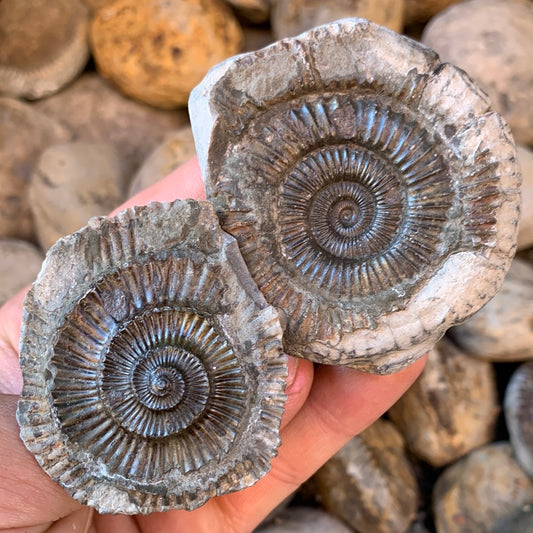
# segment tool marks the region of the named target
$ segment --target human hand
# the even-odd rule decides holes
[[[422,371],[425,358],[398,373],[387,376],[378,376],[340,367],[314,365],[308,361],[289,358],[289,374],[286,391],[287,399],[281,427],[282,445],[269,473],[251,488],[213,499],[195,511],[173,511],[142,516],[101,515],[75,501],[42,470],[19,438],[19,430],[15,417],[17,398],[23,385],[18,360],[19,335],[22,318],[23,291],[7,302],[0,310],[0,447],[0,529],[4,531],[34,533],[46,531],[57,533],[69,531],[131,533],[135,532],[248,533],[277,505],[289,495],[352,437],[366,428],[397,400]],[[154,201],[171,201],[177,198],[205,198],[197,160],[193,159],[150,188],[138,194],[117,210]]]

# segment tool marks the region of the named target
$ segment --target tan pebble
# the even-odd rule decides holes
[[[522,196],[522,202],[521,215],[520,219],[517,246],[518,250],[522,250],[533,246],[533,152],[530,148],[523,146],[517,146],[518,159],[522,172],[522,184],[521,188]]]
[[[0,237],[18,238],[28,240],[34,240],[34,227],[27,195],[27,189],[34,164],[42,150],[50,144],[70,140],[72,136],[69,130],[58,122],[33,108],[32,106],[7,97],[0,97]]]
[[[405,453],[405,443],[401,435],[391,422],[378,419],[373,425],[350,441],[317,472],[313,478],[324,508],[341,519],[360,533],[399,533],[406,530],[414,518],[418,503],[418,486],[414,473]]]
[[[72,85],[61,92],[47,99],[38,101],[34,104],[39,109],[68,125],[76,135],[76,139],[102,142],[111,145],[123,161],[125,175],[131,175],[154,148],[162,141],[165,134],[187,124],[187,114],[182,111],[159,110],[125,97],[96,74],[85,74]]]
[[[80,0],[35,0],[30,1],[14,0],[1,0],[0,5],[0,93],[32,99],[40,98],[56,92],[77,76],[84,67],[89,57],[88,34],[89,19],[88,10]]]
[[[405,0],[405,25],[420,22],[427,22],[429,19],[453,4],[454,4],[462,0]]]
[[[251,51],[260,49],[271,44],[274,40],[272,32],[270,28],[256,27],[247,26],[243,28],[244,42],[243,47],[243,51]]]
[[[120,159],[106,143],[78,142],[55,145],[44,151],[37,164],[31,183],[29,192],[31,207],[35,220],[38,239],[43,249],[47,249],[61,237],[74,232],[86,225],[91,217],[106,214],[123,202],[123,175]]]
[[[452,462],[476,447],[490,442],[493,437],[495,424],[498,413],[496,382],[492,364],[472,358],[459,351],[449,340],[442,340],[429,354],[427,363],[420,377],[401,399],[390,409],[389,416],[403,434],[411,451],[418,457],[436,467],[440,467]]]
[[[2,305],[10,298],[25,287],[33,282],[40,270],[44,255],[37,247],[27,241],[15,239],[0,239],[0,305]]]
[[[164,177],[176,168],[190,159],[195,155],[195,150],[194,141],[190,126],[168,133],[165,137],[162,143],[156,147],[154,151],[149,155],[135,175],[129,187],[128,197],[132,196],[152,185]]]
[[[243,17],[247,20],[253,23],[258,24],[268,21],[270,15],[272,0],[227,0],[228,3]]]
[[[445,470],[438,480],[433,493],[435,522],[438,533],[472,533],[491,532],[508,516],[515,514],[526,504],[533,502],[533,483],[513,458],[510,444],[506,442],[498,442],[477,449]]]
[[[242,30],[227,6],[217,0],[170,0],[163,2],[156,0],[119,0],[102,8],[95,14],[91,29],[92,48],[98,70],[117,85],[124,94],[161,108],[172,108],[186,105],[189,93],[212,66],[240,51],[242,43]]]
[[[501,519],[491,532],[492,533],[533,533],[533,503],[527,503],[523,507],[517,511]]]
[[[116,0],[83,0],[91,12],[94,12],[102,7],[111,3],[115,1]]]
[[[530,52],[533,48],[533,4],[503,0],[471,0],[454,5],[431,20],[424,30],[422,42],[437,52],[443,61],[450,62],[465,70],[490,97],[496,110],[508,121],[516,141],[523,144],[533,144],[533,107],[530,103],[533,99],[533,65]]]
[[[256,533],[351,533],[353,530],[347,527],[342,521],[323,510],[309,507],[289,507],[281,512],[273,521],[272,523],[258,529]]]
[[[277,39],[296,35],[313,27],[347,17],[356,17],[365,18],[398,32],[403,31],[404,0],[343,0],[336,2],[325,2],[321,0],[282,0],[275,4],[270,17],[274,35]]]
[[[533,266],[527,262],[519,259],[514,259],[499,291],[488,304],[462,324],[450,330],[450,334],[459,346],[473,356],[488,361],[516,361],[533,359],[533,331],[531,327],[533,320]]]

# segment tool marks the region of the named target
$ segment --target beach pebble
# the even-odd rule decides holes
[[[325,509],[342,520],[360,533],[401,533],[407,530],[415,516],[419,495],[417,481],[405,451],[405,444],[401,435],[391,422],[380,419],[359,435],[352,439],[319,470],[312,479],[316,486],[320,500]]]
[[[54,145],[45,150],[40,157],[33,175],[29,192],[31,207],[35,219],[38,241],[45,251],[61,237],[74,232],[86,225],[91,216],[106,215],[123,201],[124,178],[120,159],[110,146],[104,143],[78,141],[70,143]]]
[[[24,240],[12,239],[0,239],[0,306],[19,291],[34,281],[41,268],[44,255],[41,250],[34,245]]]
[[[483,308],[460,325],[452,328],[449,332],[456,344],[471,355],[487,361],[517,361],[533,359],[533,265],[520,259],[514,258],[509,271],[498,293]]]
[[[117,0],[111,4],[104,6],[95,13],[91,28],[91,39],[93,54],[99,72],[117,85],[124,94],[157,107],[172,108],[186,105],[190,91],[197,85],[211,67],[242,50],[242,30],[228,6],[218,0],[168,0],[164,2],[157,0]]]
[[[516,142],[524,144],[533,144],[533,63],[531,57],[533,46],[533,2],[513,2],[506,0],[470,0],[456,4],[433,18],[426,27],[422,36],[422,42],[437,52],[443,61],[453,63],[466,71],[473,79],[490,97],[496,111],[503,115],[509,124]]]
[[[271,20],[274,36],[278,39],[296,35],[313,27],[347,17],[357,17],[369,19],[373,22],[386,26],[397,32],[401,32],[403,28],[404,0],[342,0],[334,2],[325,2],[321,0],[278,0],[272,9]]]
[[[515,461],[510,444],[506,442],[498,442],[477,449],[445,470],[436,483],[433,496],[433,504],[437,533],[471,533],[492,532],[510,517],[519,512],[524,506],[533,502],[533,483]],[[513,530],[513,533],[522,533],[521,530]]]
[[[130,197],[152,185],[164,177],[176,168],[190,159],[195,155],[195,148],[194,141],[190,127],[184,127],[184,128],[167,133],[164,139],[145,160],[135,175],[130,184],[127,197]]]
[[[85,66],[89,57],[88,33],[89,21],[89,13],[84,3],[80,0],[1,0],[0,5],[0,94],[31,99],[37,99],[55,93],[77,76]]]
[[[68,128],[35,109],[30,105],[8,97],[0,97],[0,238],[18,238],[31,241],[35,238],[33,221],[27,195],[28,186],[35,163],[43,149],[51,144],[70,140],[72,135]]]
[[[441,467],[452,462],[476,447],[486,444],[493,439],[496,420],[499,413],[495,373],[491,363],[475,359],[461,352],[448,340],[442,339],[430,353],[425,367],[417,381],[389,411],[389,416],[403,434],[410,450],[419,458],[436,467]]]
[[[78,140],[101,142],[112,146],[123,162],[125,175],[131,176],[142,162],[163,139],[166,133],[187,124],[187,114],[183,111],[160,110],[125,97],[95,73],[87,73],[65,90],[49,98],[34,103],[37,108],[67,125],[75,133]]]

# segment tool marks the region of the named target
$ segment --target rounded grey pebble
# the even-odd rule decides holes
[[[432,19],[425,28],[422,37],[422,43],[433,49],[440,55],[442,60],[452,63],[465,70],[482,89],[489,95],[497,112],[501,113],[509,124],[516,142],[526,144],[533,144],[533,107],[531,103],[533,96],[533,70],[531,66],[531,51],[533,47],[533,5],[529,2],[513,2],[506,0],[470,0],[455,4]]]
[[[154,184],[179,166],[193,157],[196,153],[191,128],[187,126],[183,128],[169,132],[165,136],[163,140],[144,161],[131,181],[128,192],[128,197],[133,196],[141,191]]]
[[[462,324],[451,329],[450,335],[459,347],[471,355],[484,360],[497,362],[514,361],[523,361],[533,359],[533,331],[531,327],[533,320],[533,266],[523,260],[515,258],[512,262],[510,269],[499,291],[488,304]]]
[[[40,270],[44,255],[36,246],[26,241],[15,239],[0,239],[0,305],[2,305],[10,298],[29,284],[33,282]]]
[[[38,240],[43,249],[47,249],[59,239],[83,227],[91,217],[107,214],[124,201],[124,177],[121,160],[112,147],[105,143],[77,141],[76,142],[54,145],[44,151],[38,161],[29,188],[30,206],[33,212]]]
[[[353,530],[348,527],[337,518],[322,510],[304,507],[293,507],[285,510],[268,525],[257,529],[255,533],[352,533]]]

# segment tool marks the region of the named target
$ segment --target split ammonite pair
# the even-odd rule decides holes
[[[191,96],[190,113],[209,203],[190,200],[128,209],[115,217],[93,219],[86,228],[56,243],[26,300],[20,359],[25,383],[17,412],[23,440],[46,471],[77,499],[103,512],[146,513],[176,508],[193,509],[212,497],[246,487],[266,473],[279,443],[279,423],[283,411],[286,353],[321,363],[345,365],[377,373],[396,372],[427,352],[448,328],[478,310],[497,291],[514,253],[519,205],[519,173],[514,145],[507,126],[467,75],[416,42],[361,19],[346,19],[231,59],[212,69]]]

